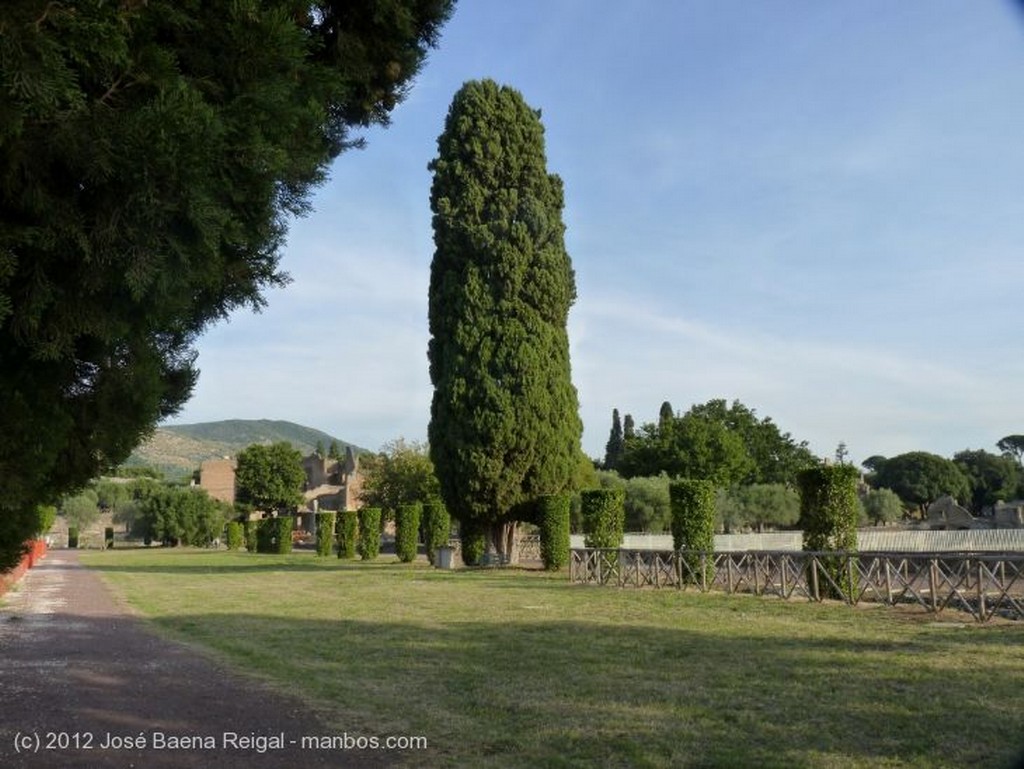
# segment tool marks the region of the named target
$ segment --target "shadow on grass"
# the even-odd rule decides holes
[[[212,647],[242,665],[323,704],[337,724],[427,736],[445,765],[581,767],[898,767],[1011,767],[1024,734],[1024,712],[1020,709],[1023,663],[1019,654],[1007,673],[994,675],[983,650],[967,640],[962,660],[949,654],[952,635],[936,632],[914,637],[912,643],[780,637],[757,633],[725,635],[693,629],[672,629],[574,621],[422,623],[284,619],[253,614],[183,615],[158,622],[173,635]]]

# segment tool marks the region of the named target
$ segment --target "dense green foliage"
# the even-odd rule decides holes
[[[381,526],[382,512],[380,508],[363,507],[358,512],[358,552],[362,560],[373,560],[379,555],[381,542]]]
[[[729,405],[721,399],[694,406],[682,416],[673,414],[669,403],[662,404],[658,424],[648,423],[624,439],[625,449],[618,468],[624,476],[655,476],[663,472],[673,477],[708,479],[720,487],[737,484],[774,483],[794,483],[797,470],[814,464],[815,459],[804,443],[796,443],[788,433],[782,433],[770,418],[759,419],[753,410],[736,401]]]
[[[91,488],[86,488],[77,494],[65,498],[61,501],[59,509],[69,524],[82,530],[87,528],[98,519],[100,512],[98,504],[98,496],[95,490]]]
[[[713,552],[714,546],[715,502],[715,487],[710,481],[691,479],[680,479],[671,483],[669,487],[672,515],[671,529],[674,549],[701,552]]]
[[[68,526],[68,548],[73,549],[77,548],[79,543],[79,528],[76,526]]]
[[[396,528],[395,546],[397,555],[400,561],[406,563],[412,562],[417,557],[420,525],[423,509],[422,503],[417,502],[398,505],[395,518]]]
[[[904,508],[899,496],[889,489],[883,488],[879,489],[869,489],[861,498],[861,503],[868,521],[875,525],[890,523],[900,520],[903,515]]]
[[[246,551],[250,553],[255,553],[258,549],[259,520],[247,520],[243,522],[245,546]]]
[[[388,121],[388,112],[401,100],[451,9],[451,0],[236,0],[47,3],[22,0],[0,8],[0,280],[0,518],[11,518],[0,532],[20,543],[26,533],[8,532],[22,511],[70,492],[126,458],[157,421],[177,411],[190,395],[197,375],[193,342],[207,327],[239,307],[262,307],[264,290],[288,282],[277,267],[289,217],[307,212],[311,190],[325,178],[329,163],[360,140],[351,130]]]
[[[334,512],[323,512],[317,515],[316,528],[316,550],[317,556],[324,557],[331,555],[335,539],[336,515]]]
[[[226,526],[226,546],[229,551],[234,551],[239,549],[244,545],[245,539],[244,526],[242,522],[238,521],[229,521]]]
[[[55,506],[51,505],[40,505],[36,507],[37,523],[33,535],[39,538],[49,532],[55,522],[57,514],[57,510]]]
[[[433,498],[423,503],[423,525],[425,552],[430,563],[434,565],[436,550],[440,547],[447,546],[451,536],[451,520],[444,503],[438,498]]]
[[[581,492],[582,514],[585,539],[585,546],[589,548],[618,548],[623,541],[624,527],[624,508],[625,492],[623,488],[588,489]]]
[[[465,566],[475,566],[479,565],[487,549],[488,538],[486,532],[468,525],[460,524],[459,529],[460,555]]]
[[[771,484],[753,484],[746,486],[735,486],[718,491],[716,498],[717,521],[726,533],[747,530],[764,531],[768,529],[784,528],[793,526],[799,518],[800,502],[799,494],[794,488],[784,484],[775,483]]]
[[[890,488],[909,506],[917,505],[922,511],[932,502],[947,493],[963,503],[970,499],[970,483],[956,463],[937,455],[926,452],[917,451],[882,460],[876,457],[871,481],[874,488]]]
[[[430,451],[448,511],[477,532],[490,531],[497,551],[507,558],[512,555],[509,529],[530,515],[536,497],[569,490],[579,458],[582,427],[578,414],[577,394],[571,382],[567,319],[576,295],[574,272],[564,245],[562,181],[546,170],[543,131],[539,116],[516,91],[488,80],[467,82],[454,96],[431,168],[433,172],[431,199],[435,248],[429,289],[430,375],[434,388],[429,429]]]
[[[671,527],[674,550],[686,552],[680,557],[684,580],[700,583],[706,582],[715,570],[708,557],[714,552],[714,531],[716,511],[715,502],[715,486],[711,481],[696,479],[681,479],[672,482],[669,487],[672,514]]]
[[[637,476],[625,479],[612,470],[602,470],[597,472],[598,484],[603,488],[621,488],[624,492],[625,531],[661,533],[669,531],[671,523],[671,512],[669,494],[670,479],[667,474],[649,477]]]
[[[338,557],[344,559],[353,559],[356,554],[359,526],[359,513],[354,510],[339,511],[339,519],[337,525],[337,537]]]
[[[306,478],[301,463],[301,454],[288,443],[280,442],[272,445],[252,445],[238,454],[235,478],[237,503],[262,511],[291,512],[302,500],[302,491]]]
[[[131,533],[147,542],[159,542],[165,545],[192,545],[205,546],[222,536],[226,519],[231,512],[224,504],[212,499],[203,489],[165,486],[145,489],[138,502],[138,513],[134,520]]]
[[[1015,434],[1002,437],[997,443],[997,447],[1003,454],[1012,458],[1021,466],[1024,461],[1024,435]]]
[[[1024,478],[1017,462],[1012,456],[998,455],[982,450],[973,451],[965,450],[954,455],[953,461],[967,479],[971,495],[962,503],[976,514],[980,514],[984,508],[994,506],[997,501],[1008,501],[1019,497],[1024,489]]]
[[[797,479],[800,496],[800,515],[799,524],[803,531],[803,550],[812,552],[857,551],[857,528],[860,509],[856,489],[859,474],[855,467],[847,465],[836,465],[811,468],[799,472]],[[820,584],[820,595],[838,598],[851,594],[856,585],[851,583],[851,579],[856,580],[856,574],[851,574],[844,569],[842,560],[823,556],[820,561],[836,586]]]
[[[292,551],[292,537],[295,519],[289,515],[264,518],[258,521],[257,530],[257,545],[256,549],[257,553],[280,554],[286,554]]]
[[[570,548],[570,509],[571,497],[567,492],[556,495],[545,495],[539,498],[537,504],[537,519],[539,527],[541,558],[547,570],[557,570],[563,567],[569,562]]]
[[[375,455],[364,455],[360,457],[360,469],[364,477],[364,484],[359,498],[363,505],[381,508],[385,520],[394,520],[397,509],[404,504],[410,504],[439,496],[440,490],[426,446],[417,442],[408,443],[400,438],[385,445],[381,452]]]

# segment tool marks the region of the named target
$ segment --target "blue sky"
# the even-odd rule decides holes
[[[681,411],[712,398],[738,399],[826,457],[844,440],[855,459],[924,449],[948,456],[964,448],[994,449],[999,437],[1024,431],[1019,307],[1024,270],[1024,18],[1009,1],[885,0],[644,0],[625,3],[602,0],[463,0],[389,129],[368,131],[366,149],[341,155],[314,201],[315,213],[293,223],[282,264],[294,282],[268,294],[269,306],[262,314],[240,313],[210,330],[198,344],[201,375],[195,394],[173,423],[239,418],[285,419],[312,426],[371,449],[397,437],[425,439],[431,393],[426,361],[428,276],[433,251],[427,170],[452,96],[466,80],[488,77],[518,89],[543,114],[549,170],[562,176],[566,192],[566,243],[577,273],[578,297],[568,328],[587,454],[602,456],[613,408],[653,422],[664,399]]]

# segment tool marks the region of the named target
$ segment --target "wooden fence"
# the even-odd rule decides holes
[[[571,551],[570,576],[571,582],[626,587],[675,588],[777,596],[784,599],[803,598],[814,602],[832,598],[854,605],[864,602],[917,606],[936,614],[948,610],[966,612],[982,623],[996,617],[1024,620],[1024,553],[887,553],[756,551],[705,553],[674,551],[575,548]]]

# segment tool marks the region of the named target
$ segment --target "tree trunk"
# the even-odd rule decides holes
[[[519,563],[518,542],[518,523],[513,521],[494,524],[491,531],[492,544],[503,565]]]

